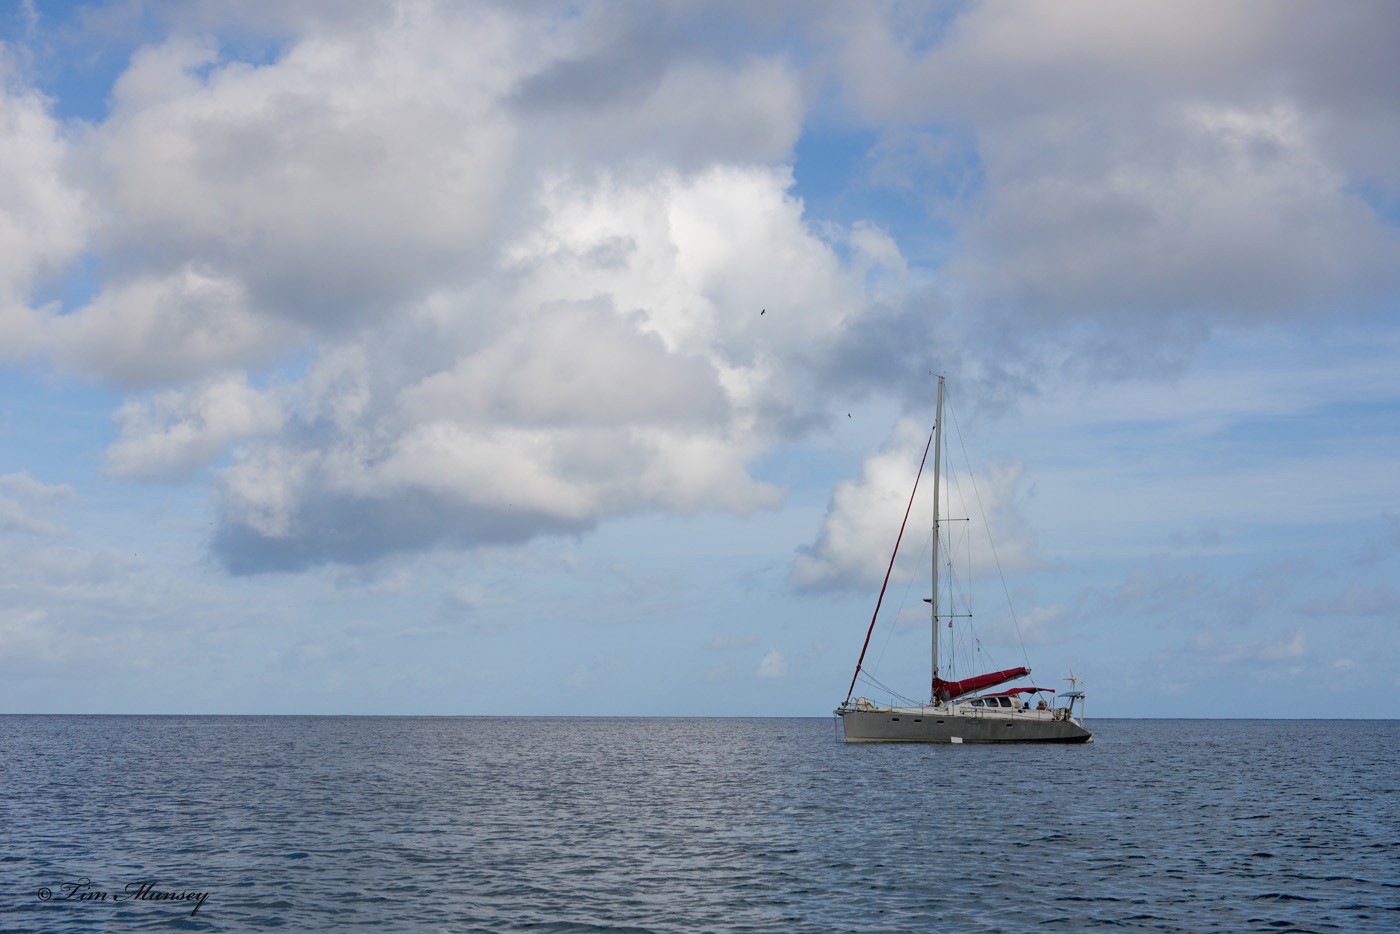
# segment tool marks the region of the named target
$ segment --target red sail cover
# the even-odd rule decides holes
[[[1030,668],[1019,667],[980,675],[956,681],[949,681],[939,678],[933,678],[933,694],[936,699],[949,700],[1030,674]]]

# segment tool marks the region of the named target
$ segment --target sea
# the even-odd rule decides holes
[[[176,931],[899,932],[1139,931],[1400,931],[1400,720],[1090,720],[1096,741],[1088,745],[844,745],[835,718],[761,719],[0,715],[0,932]]]

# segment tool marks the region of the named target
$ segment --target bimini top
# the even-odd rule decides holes
[[[1031,687],[1019,687],[980,696],[985,697],[992,697],[1011,696],[1023,693],[1039,693],[1041,692],[1054,694],[1053,689],[1049,689],[1037,687]]]

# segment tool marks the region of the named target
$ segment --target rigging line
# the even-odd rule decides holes
[[[947,566],[951,604],[958,604],[966,612],[959,614],[950,610],[950,628],[953,622],[951,616],[962,615],[968,619],[966,627],[970,633],[973,627],[973,599],[974,589],[971,585],[972,573],[971,518],[965,517],[955,521],[962,522],[956,547],[953,543],[951,526],[948,533]],[[958,500],[966,512],[966,498],[961,485],[961,472],[950,463],[948,469],[950,488],[956,490]],[[965,578],[954,573],[955,564],[960,557],[966,565]],[[950,665],[952,665],[952,656],[956,654],[956,648],[950,654]],[[968,475],[972,475],[969,464]]]
[[[861,672],[861,680],[885,692],[890,695],[891,699],[903,702],[907,706],[924,706],[922,703],[898,692],[884,684],[866,672]]]
[[[889,580],[907,522],[908,517],[913,504],[919,480],[937,429],[936,425],[934,431],[931,431],[915,480],[913,489],[886,573],[877,602],[848,692],[847,698],[843,704],[848,703],[861,669],[878,614]]]
[[[970,517],[950,521],[946,537],[946,570],[949,583],[949,672],[961,672],[956,659],[965,656],[976,662],[976,654],[970,650],[964,634],[969,637],[973,635]],[[950,462],[947,469],[950,493],[956,491],[958,501],[966,512],[966,496],[962,489],[961,472]],[[955,564],[961,557],[967,567],[966,577],[960,577],[954,572]],[[964,616],[967,621],[962,629],[954,629],[955,616]],[[960,522],[956,544],[954,543],[951,521]]]
[[[912,576],[906,586],[905,592],[895,613],[893,623],[889,626],[886,638],[872,667],[877,671],[881,667],[882,661],[903,610],[908,604],[909,593],[913,588],[915,581]],[[928,543],[926,539],[915,566],[922,564],[923,556],[928,552]]]
[[[1010,596],[1009,590],[991,532],[991,527],[986,517],[966,450],[964,440],[949,398],[948,406],[968,470],[968,474],[990,546],[1007,601],[1008,608],[1022,652],[1025,667],[1030,668],[1028,655],[1015,609]]]

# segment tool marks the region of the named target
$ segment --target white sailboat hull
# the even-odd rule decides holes
[[[1051,742],[1074,743],[1090,742],[1093,735],[1063,709],[1047,711],[986,711],[964,708],[846,708],[835,711],[843,720],[844,739],[848,743],[982,743]]]

